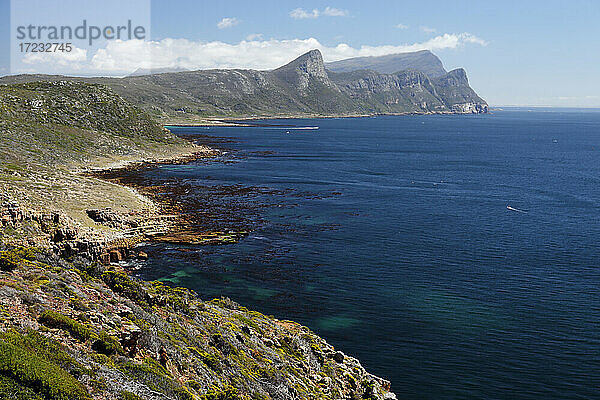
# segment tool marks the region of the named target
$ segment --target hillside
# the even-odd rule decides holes
[[[129,103],[105,86],[75,82],[58,81],[54,82],[38,82],[0,87],[0,239],[17,243],[48,247],[54,246],[57,251],[70,251],[80,246],[91,253],[93,244],[122,236],[117,229],[99,225],[89,217],[88,210],[111,208],[113,213],[125,215],[127,220],[149,219],[158,212],[154,204],[129,189],[79,174],[91,168],[114,166],[137,160],[170,158],[203,150],[179,139],[150,119],[146,113]]]
[[[51,255],[20,248],[4,249],[0,247],[0,399],[89,400],[196,400],[310,399],[395,399],[388,382],[366,372],[357,360],[338,351],[307,328],[290,321],[282,321],[247,309],[227,299],[203,301],[186,289],[170,287],[158,282],[142,282],[129,277],[116,267],[103,267],[77,258],[70,263]]]
[[[163,122],[194,122],[202,118],[219,117],[241,118],[248,117],[276,117],[347,116],[383,113],[417,113],[487,112],[487,104],[473,92],[466,79],[452,80],[456,72],[445,73],[438,58],[427,52],[418,56],[415,62],[400,64],[393,57],[386,65],[391,69],[397,69],[388,65],[412,67],[390,73],[361,70],[337,73],[328,71],[318,50],[314,50],[299,57],[288,64],[272,71],[238,70],[213,70],[177,72],[119,78],[71,78],[52,76],[9,76],[0,79],[0,83],[16,83],[43,80],[73,80],[104,84],[112,88],[115,92]]]

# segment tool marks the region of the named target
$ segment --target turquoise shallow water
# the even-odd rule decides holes
[[[228,151],[222,158],[180,166],[159,166],[140,173],[147,182],[186,186],[188,192],[178,198],[196,212],[205,212],[210,225],[223,229],[248,228],[253,232],[238,244],[223,246],[150,245],[143,248],[152,257],[136,271],[145,279],[162,279],[192,288],[204,298],[226,295],[250,308],[306,324],[343,351],[359,358],[370,371],[391,380],[394,391],[402,398],[584,399],[600,397],[600,267],[600,112],[512,110],[485,116],[420,116],[311,120],[280,120],[267,123],[297,126],[318,126],[319,130],[296,130],[289,126],[242,128],[174,128],[175,132]]]

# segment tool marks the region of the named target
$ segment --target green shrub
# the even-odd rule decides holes
[[[104,331],[101,331],[97,334],[91,331],[89,327],[76,321],[71,318],[57,312],[50,310],[45,310],[39,318],[40,322],[48,327],[62,329],[67,331],[75,338],[82,341],[89,340],[93,340],[92,349],[100,354],[109,355],[117,353],[122,354],[123,350],[118,340]]]
[[[201,400],[240,400],[243,398],[239,394],[238,389],[229,385],[226,385],[221,388],[212,388],[211,391],[206,393],[201,396]]]
[[[156,294],[156,298],[155,303],[162,306],[167,306],[175,311],[190,314],[190,299],[195,297],[194,293],[188,289],[180,287],[171,287],[159,281],[153,281],[151,284],[152,291]]]
[[[25,334],[21,334],[15,330],[10,330],[0,334],[0,340],[26,350],[53,363],[69,372],[71,374],[77,377],[87,373],[88,375],[92,372],[80,365],[75,359],[65,352],[61,344],[56,341],[47,338],[35,331],[30,331]]]
[[[171,377],[167,369],[163,367],[160,363],[150,357],[146,357],[141,364],[133,362],[127,362],[119,366],[121,370],[130,376],[143,375],[151,375]]]
[[[114,291],[121,294],[126,297],[143,305],[147,305],[147,296],[146,292],[140,283],[134,280],[124,273],[110,270],[112,271],[107,271],[102,274],[102,280]]]
[[[143,400],[143,398],[131,392],[127,391],[122,391],[120,394],[120,396],[122,400]]]
[[[85,388],[71,375],[55,364],[47,360],[40,357],[27,349],[18,347],[10,343],[4,341],[0,341],[0,375],[8,376],[20,384],[44,395],[47,399],[56,400],[79,400],[83,399],[87,400],[90,398]]]
[[[81,299],[76,297],[72,297],[69,301],[69,306],[74,309],[78,311],[89,311],[90,309]]]
[[[39,316],[39,322],[51,328],[56,328],[66,330],[75,338],[82,341],[90,339],[94,336],[91,330],[86,326],[60,313],[50,310],[46,310]]]
[[[222,368],[220,363],[220,359],[217,355],[200,350],[195,347],[190,347],[189,350],[198,355],[202,362],[212,370],[216,372],[222,372]]]
[[[202,389],[202,387],[201,383],[195,380],[187,380],[189,381],[185,382],[185,385],[191,388],[196,391],[198,391]]]
[[[362,384],[365,389],[362,398],[366,400],[375,400],[378,398],[376,394],[375,382],[373,380],[369,381],[363,381]]]
[[[117,353],[122,354],[123,350],[118,340],[104,331],[101,331],[98,336],[98,337],[92,344],[92,349],[97,352],[108,356]]]
[[[15,269],[25,262],[35,260],[35,253],[32,249],[23,247],[17,247],[10,250],[0,251],[0,269],[6,271],[11,271]]]
[[[9,377],[0,375],[0,399],[23,400],[45,400],[41,396],[37,394],[34,390],[28,387],[24,386],[15,380]]]
[[[193,396],[183,387],[178,380],[174,378],[170,372],[154,359],[147,357],[141,364],[130,361],[118,364],[117,368],[127,375],[131,379],[142,383],[152,390],[164,394],[168,397],[180,400],[192,400]]]

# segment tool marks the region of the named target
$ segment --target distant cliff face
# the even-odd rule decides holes
[[[326,64],[332,79],[345,93],[368,104],[379,112],[443,112],[466,113],[486,113],[488,108],[487,104],[470,88],[466,74],[463,68],[447,72],[438,57],[426,50],[412,53],[398,54],[376,57],[359,57]]]
[[[488,106],[469,86],[463,69],[450,72],[440,77],[432,79],[423,72],[409,70],[391,74],[381,74],[373,71],[363,70],[337,74],[330,73],[332,79],[343,92],[357,101],[361,102],[373,112],[386,113],[421,112],[486,113]]]
[[[40,76],[27,76],[7,77],[0,79],[0,83],[21,82],[31,80],[55,80],[76,79],[96,83],[106,84],[123,97],[157,117],[164,119],[180,119],[217,116],[242,117],[357,115],[380,113],[446,112],[471,113],[487,112],[487,104],[470,88],[464,70],[445,71],[438,58],[429,52],[422,52],[364,59],[352,59],[342,65],[338,63],[328,64],[346,72],[329,72],[319,50],[313,50],[274,71],[235,70],[220,70],[190,71],[118,78],[75,78]],[[363,69],[372,65],[375,70]],[[362,69],[350,70],[354,65]]]

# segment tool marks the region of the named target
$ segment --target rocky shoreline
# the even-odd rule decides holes
[[[390,382],[366,372],[358,360],[339,351],[305,327],[291,321],[284,321],[249,310],[226,298],[204,302],[191,290],[132,279],[117,263],[129,257],[145,258],[146,254],[135,251],[136,244],[151,240],[190,243],[232,243],[245,232],[199,232],[185,229],[186,219],[177,213],[177,208],[153,194],[152,189],[128,184],[156,206],[147,210],[121,213],[108,208],[86,210],[87,217],[99,226],[87,227],[60,212],[27,208],[3,196],[0,211],[0,228],[23,232],[0,245],[0,351],[17,356],[14,369],[0,370],[0,379],[9,379],[0,386],[0,397],[8,391],[33,398],[39,394],[50,399],[60,399],[53,392],[74,399],[154,400],[353,399],[394,400]],[[204,148],[201,152],[168,159],[130,163],[85,172],[90,177],[120,184],[119,176],[158,164],[181,164],[216,155],[217,151]],[[18,372],[19,368],[47,368],[44,377]],[[46,352],[47,347],[54,349],[52,355]]]
[[[110,208],[86,210],[87,217],[97,226],[85,226],[61,212],[23,206],[3,194],[0,198],[0,227],[18,233],[4,240],[7,244],[51,249],[53,253],[63,257],[78,256],[107,265],[133,257],[142,258],[148,257],[142,253],[135,252],[134,247],[141,242],[150,241],[161,236],[164,242],[180,224],[180,216],[172,209],[167,210],[167,205],[152,200],[146,194],[136,193],[153,203],[154,207],[142,210],[132,210],[128,213],[118,212]],[[184,153],[168,159],[125,161],[102,168],[96,167],[83,172],[86,176],[101,179],[103,175],[126,170],[134,170],[151,165],[187,163],[202,158],[214,156],[219,151],[202,147],[192,153]]]
[[[140,241],[156,240],[192,243],[231,243],[246,234],[240,230],[219,230],[209,223],[223,217],[218,213],[205,220],[189,218],[176,204],[160,201],[159,188],[136,189],[108,176],[161,163],[184,163],[218,154],[215,150],[195,145],[175,136],[105,86],[63,81],[0,86],[0,284],[0,398],[36,400],[192,400],[395,399],[388,381],[369,374],[357,360],[338,351],[304,326],[251,311],[227,299],[203,301],[191,290],[131,278],[118,262],[128,257],[147,257],[134,249]]]
[[[349,399],[394,400],[390,382],[366,372],[358,360],[339,351],[305,327],[291,321],[279,320],[245,308],[226,298],[203,301],[192,291],[182,288],[173,288],[158,282],[146,282],[133,279],[117,266],[103,266],[75,256],[69,261],[47,252],[20,247],[6,247],[0,243],[0,398],[65,400],[160,400]]]

